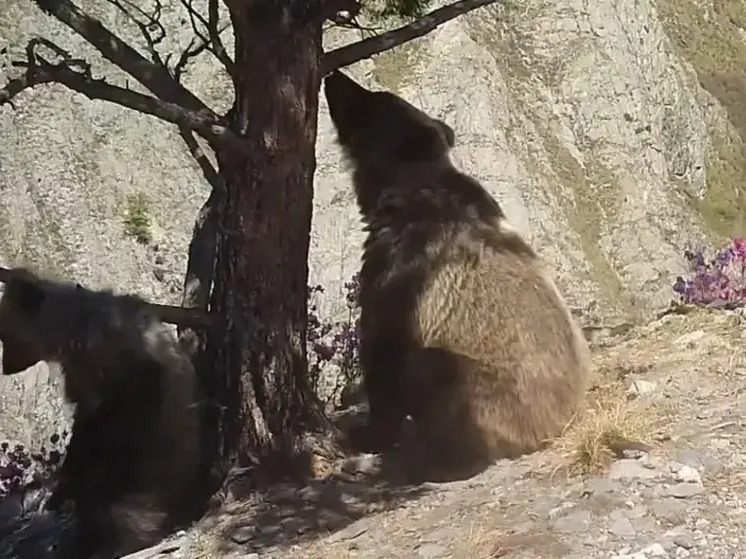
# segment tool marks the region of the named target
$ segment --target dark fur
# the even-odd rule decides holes
[[[476,473],[498,457],[512,457],[535,450],[560,432],[583,398],[591,363],[586,341],[534,251],[507,222],[499,205],[480,183],[455,169],[447,155],[455,142],[454,130],[393,94],[367,90],[337,71],[325,79],[325,92],[339,142],[353,167],[353,183],[367,233],[360,276],[361,328],[361,363],[370,412],[366,450],[384,450],[395,443],[404,416],[412,415],[432,471]]]
[[[74,502],[81,537],[60,555],[77,559],[118,557],[158,542],[179,524],[188,492],[194,489],[200,453],[199,411],[197,407],[196,376],[189,359],[181,353],[174,337],[135,296],[118,296],[108,292],[87,290],[79,286],[42,280],[26,270],[17,269],[0,302],[0,340],[3,344],[3,374],[17,374],[41,360],[59,362],[64,373],[66,399],[75,405],[72,435],[54,492],[47,506],[53,511],[69,498]]]

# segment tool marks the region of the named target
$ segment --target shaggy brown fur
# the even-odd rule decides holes
[[[181,353],[173,335],[154,317],[137,297],[88,290],[78,286],[42,280],[26,270],[17,268],[0,301],[0,340],[3,344],[3,374],[17,374],[41,360],[59,362],[64,373],[66,399],[75,405],[72,435],[55,490],[46,507],[55,510],[69,498],[74,502],[80,534],[72,548],[60,551],[60,557],[108,559],[130,553],[158,542],[181,522],[190,491],[194,489],[200,453],[200,439],[196,376],[189,359]]]
[[[368,232],[360,277],[361,329],[361,359],[370,412],[366,450],[382,450],[394,444],[404,416],[411,415],[433,471],[475,473],[499,457],[513,457],[536,450],[562,430],[584,396],[590,367],[589,348],[579,328],[534,251],[507,222],[501,208],[480,183],[455,169],[448,154],[456,139],[452,129],[389,92],[371,92],[337,71],[325,79],[325,92],[339,142],[352,166],[358,204]]]

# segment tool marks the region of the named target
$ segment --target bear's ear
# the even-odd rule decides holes
[[[34,316],[39,314],[42,305],[46,297],[46,293],[43,288],[34,281],[23,277],[14,277],[6,287],[4,297],[8,297],[15,308],[27,315]]]
[[[24,371],[39,362],[41,358],[35,345],[23,341],[10,336],[2,339],[2,369],[3,375],[13,375]]]
[[[406,161],[426,161],[440,158],[446,150],[443,141],[444,141],[439,132],[435,127],[427,125],[419,125],[406,133],[402,138],[399,151],[399,156]]]

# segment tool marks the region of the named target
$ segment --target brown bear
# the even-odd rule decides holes
[[[77,285],[43,280],[24,268],[14,270],[0,301],[0,339],[3,349],[3,375],[15,375],[41,360],[59,362],[63,373],[65,398],[75,406],[71,437],[54,492],[45,507],[53,511],[69,500],[73,502],[78,528],[74,541],[60,549],[59,557],[82,559],[112,559],[157,543],[187,519],[190,492],[194,490],[201,456],[200,417],[195,370],[171,333],[138,297],[89,290]]]
[[[535,252],[508,223],[500,206],[479,182],[456,169],[448,156],[456,140],[453,129],[390,92],[367,90],[337,70],[324,79],[325,95],[345,158],[352,164],[354,188],[366,231],[360,275],[361,335],[360,358],[370,415],[361,449],[380,452],[395,445],[404,416],[411,415],[431,476],[471,476],[497,459],[533,452],[561,432],[583,400],[590,372],[590,352],[585,338]],[[360,430],[350,438],[360,438]]]

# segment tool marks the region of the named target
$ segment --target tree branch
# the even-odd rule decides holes
[[[155,116],[169,122],[197,131],[207,139],[213,141],[224,141],[233,134],[225,127],[209,109],[203,109],[199,112],[187,110],[179,105],[106,83],[103,79],[93,79],[87,66],[83,61],[66,60],[58,64],[52,64],[31,53],[32,59],[27,63],[14,62],[14,65],[28,65],[26,72],[18,78],[9,80],[5,88],[0,89],[0,104],[10,102],[14,96],[26,89],[45,83],[59,83],[90,98],[108,101],[137,111]],[[73,63],[84,68],[81,72],[72,68]]]
[[[70,28],[96,48],[103,56],[130,75],[159,98],[177,103],[194,110],[208,109],[205,103],[171,77],[167,68],[149,61],[103,25],[99,20],[87,14],[70,0],[33,0],[44,12],[51,15]]]
[[[234,62],[229,56],[220,36],[221,30],[219,27],[219,17],[218,0],[209,0],[208,11],[208,22],[207,26],[212,46],[211,50],[219,61],[223,64],[226,70],[234,82],[237,78]]]
[[[413,22],[400,28],[335,49],[324,54],[321,67],[322,75],[326,75],[335,70],[381,53],[414,39],[426,35],[442,24],[481,7],[495,3],[498,0],[461,0],[452,4],[433,11]]]
[[[203,310],[191,308],[190,309],[168,305],[155,304],[145,302],[145,306],[158,317],[159,320],[181,326],[196,327],[204,328],[210,326],[213,320],[211,316]],[[12,279],[14,275],[14,270],[0,267],[0,282],[6,283]]]
[[[105,0],[110,4],[117,8],[128,19],[137,26],[147,46],[147,50],[151,57],[152,62],[165,68],[165,64],[156,49],[157,45],[161,43],[166,36],[166,31],[160,20],[162,12],[162,5],[160,0],[155,0],[155,7],[152,14],[148,14],[141,8],[135,5],[129,0]],[[130,10],[136,12],[147,21],[141,22]],[[129,9],[123,5],[128,4]]]

